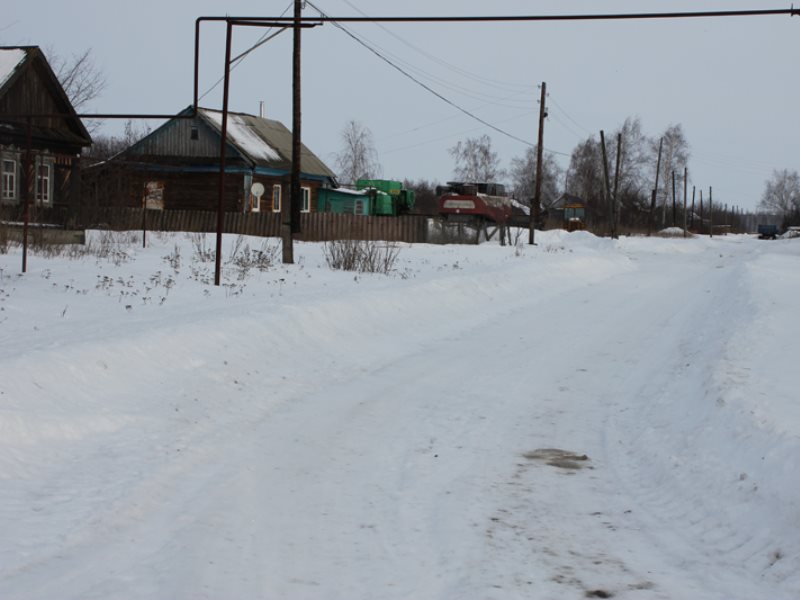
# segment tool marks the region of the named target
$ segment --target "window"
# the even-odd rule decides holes
[[[49,164],[40,164],[37,168],[36,193],[36,200],[42,203],[47,203],[51,202],[50,185],[51,181],[50,170],[51,168]]]
[[[16,170],[17,168],[15,160],[4,159],[2,162],[2,200],[13,200],[17,198],[16,185]]]
[[[199,138],[199,132],[198,127],[194,126],[192,126],[190,130],[190,139],[193,140],[198,140]]]
[[[311,189],[307,187],[302,187],[302,199],[301,212],[310,212],[311,208],[310,202],[311,196]]]
[[[272,208],[273,212],[281,212],[282,188],[280,184],[274,184],[272,191]]]

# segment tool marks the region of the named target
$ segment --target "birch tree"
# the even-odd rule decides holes
[[[493,151],[491,139],[487,134],[477,138],[467,138],[449,149],[449,152],[455,161],[454,176],[457,180],[474,183],[479,182],[496,182],[505,177],[505,172],[501,167],[497,152]]]
[[[373,179],[381,176],[382,171],[371,130],[363,124],[351,119],[345,126],[341,133],[342,148],[335,158],[339,178],[343,183],[354,184],[360,179]]]

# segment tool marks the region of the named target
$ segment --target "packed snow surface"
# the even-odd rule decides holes
[[[13,247],[0,260],[0,598],[7,599],[557,599],[607,597],[630,599],[786,600],[800,598],[800,409],[796,389],[800,241],[759,241],[752,237],[599,239],[585,232],[537,232],[537,245],[402,246],[390,275],[333,271],[327,265],[322,244],[296,244],[296,264],[282,266],[275,242],[225,236],[223,286],[213,287],[212,236],[150,235],[143,250],[140,234],[91,234],[91,254],[53,257],[34,251],[28,257],[28,273],[20,275],[21,250]]]

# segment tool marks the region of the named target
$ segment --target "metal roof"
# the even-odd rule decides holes
[[[229,112],[227,135],[229,143],[257,166],[286,170],[291,170],[292,144],[292,132],[279,121],[258,117],[244,113]],[[307,174],[324,176],[335,180],[335,173],[330,169],[312,152],[303,144],[301,144],[301,171]],[[221,134],[221,111],[199,108],[198,113],[212,128]]]

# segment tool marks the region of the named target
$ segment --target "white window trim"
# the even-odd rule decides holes
[[[34,191],[35,201],[43,205],[48,205],[53,203],[53,164],[49,161],[37,161],[35,173],[35,186]],[[40,192],[40,182],[42,178],[40,174],[40,169],[44,167],[47,169],[46,188],[44,196]]]
[[[282,186],[279,184],[273,184],[272,191],[272,211],[276,213],[281,212],[282,204]],[[277,206],[276,203],[276,190],[277,192]]]
[[[302,187],[302,197],[301,212],[306,213],[311,212],[311,187]],[[306,198],[308,199],[308,203],[305,202]]]
[[[4,201],[16,201],[18,197],[18,161],[14,158],[3,156],[0,168],[2,172],[2,183],[0,184],[1,194],[0,198]],[[10,171],[6,169],[6,163],[12,163],[12,168]],[[7,186],[9,180],[11,185]]]

